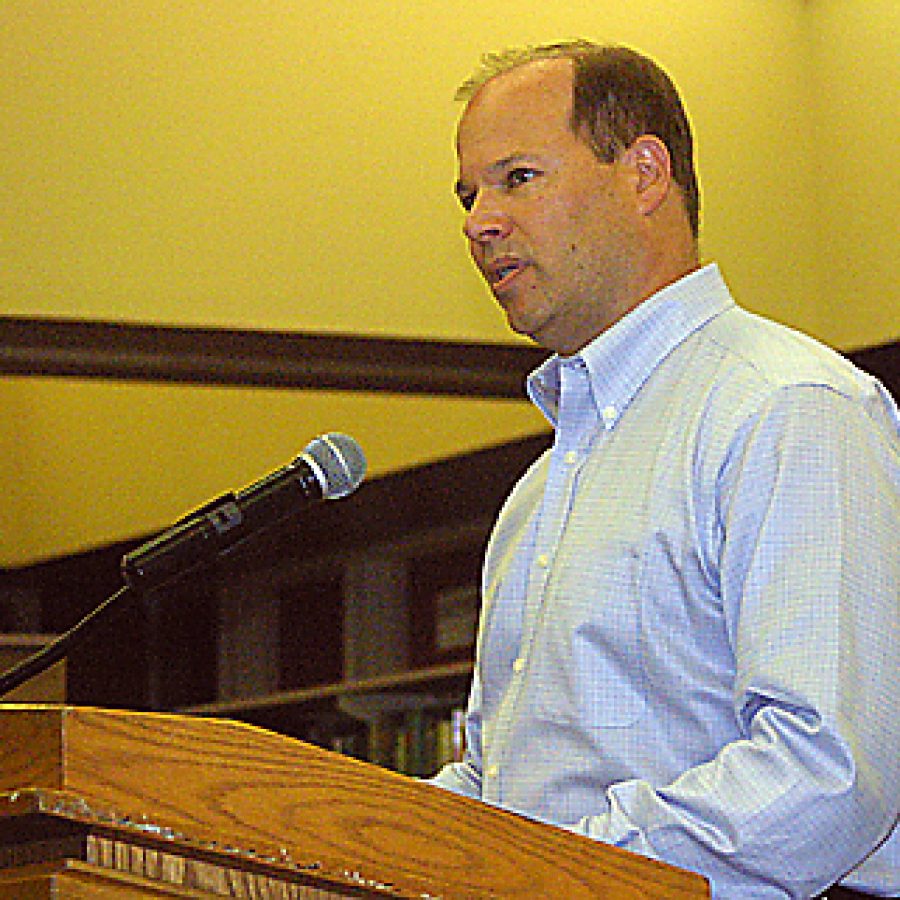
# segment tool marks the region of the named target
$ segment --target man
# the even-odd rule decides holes
[[[718,899],[814,897],[840,881],[829,897],[894,896],[900,891],[898,814],[898,571],[900,415],[881,385],[820,344],[736,308],[715,266],[700,268],[697,244],[699,205],[690,130],[675,89],[653,62],[625,48],[602,48],[580,42],[489,58],[486,69],[462,88],[467,104],[458,128],[459,193],[471,253],[515,331],[528,335],[555,354],[529,378],[529,394],[555,427],[554,446],[520,480],[499,516],[486,556],[477,658],[467,717],[467,756],[435,776],[437,784],[704,874]]]

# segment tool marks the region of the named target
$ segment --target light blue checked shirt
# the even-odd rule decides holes
[[[555,427],[555,444],[521,479],[500,514],[485,561],[478,650],[467,721],[468,756],[437,774],[436,784],[706,875],[717,899],[811,897],[835,882],[888,897],[900,893],[900,840],[897,832],[900,744],[898,613],[900,506],[900,416],[882,386],[819,343],[736,307],[715,266],[709,266],[662,290],[571,359],[552,358],[530,377],[529,393]]]

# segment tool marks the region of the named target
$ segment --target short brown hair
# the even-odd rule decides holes
[[[694,161],[692,132],[678,92],[668,75],[651,59],[627,47],[598,45],[587,41],[579,40],[510,50],[484,56],[479,70],[462,84],[456,93],[456,100],[469,100],[488,81],[500,74],[533,62],[550,59],[571,59],[573,66],[573,105],[571,127],[575,134],[586,134],[587,141],[601,162],[611,163],[642,134],[652,134],[664,142],[672,161],[673,178],[680,189],[693,236],[699,236],[700,199]]]

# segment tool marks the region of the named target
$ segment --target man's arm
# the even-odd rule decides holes
[[[463,795],[480,799],[482,771],[481,758],[481,697],[479,669],[476,662],[466,717],[466,747],[463,762],[447,764],[429,781],[439,786]]]
[[[825,387],[788,388],[745,427],[720,474],[718,517],[724,535],[720,565],[722,600],[738,669],[733,702],[743,738],[723,747],[714,758],[687,771],[665,787],[634,779],[607,788],[608,813],[583,818],[574,829],[618,846],[704,873],[725,897],[811,897],[858,865],[888,834],[897,822],[900,745],[898,614],[900,499],[897,423],[888,420],[883,407],[867,410]]]

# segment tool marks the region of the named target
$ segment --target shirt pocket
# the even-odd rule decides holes
[[[642,636],[642,610],[637,577],[639,561],[633,548],[622,548],[618,555],[607,555],[584,566],[569,579],[563,572],[556,586],[550,586],[543,606],[542,625],[537,631],[535,654],[538,670],[547,673],[537,695],[537,715],[551,722],[589,729],[624,727],[633,724],[646,710],[647,685]]]

